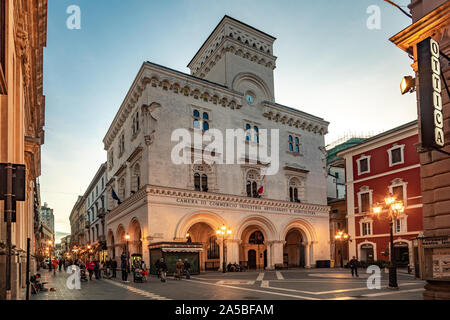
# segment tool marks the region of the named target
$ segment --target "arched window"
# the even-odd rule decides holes
[[[207,112],[204,112],[203,115],[203,119],[205,120],[209,120],[209,116]]]
[[[289,198],[291,202],[295,202],[299,203],[301,202],[299,196],[299,190],[302,186],[298,178],[292,178],[289,182]]]
[[[258,186],[260,179],[260,177],[258,173],[253,170],[252,170],[247,173],[246,186],[246,192],[248,197],[260,198],[261,196],[258,191]]]
[[[201,190],[200,187],[201,189],[200,182],[200,174],[196,173],[194,175],[194,187],[196,191],[200,191]]]
[[[209,129],[209,123],[206,121],[204,121],[203,124],[203,131],[208,131]]]
[[[254,133],[254,141],[258,143],[259,143],[259,130],[257,126],[255,126],[253,127]]]
[[[264,236],[262,232],[260,231],[256,231],[252,233],[249,238],[249,244],[264,244]]]
[[[217,237],[215,236],[213,236],[209,238],[207,249],[207,259],[219,259],[219,251],[220,249],[218,244],[217,243]]]
[[[251,128],[250,124],[246,124],[245,131],[246,129],[246,141],[250,141],[251,139],[251,134],[250,132]]]
[[[204,192],[208,192],[208,179],[206,174],[203,174],[202,177],[201,183],[202,187],[202,191]]]
[[[200,116],[200,114],[198,110],[194,110],[193,112],[193,116],[197,118],[201,117]]]
[[[136,192],[140,189],[141,185],[140,172],[140,168],[139,164],[136,164],[133,169],[133,173],[131,183],[132,192]]]

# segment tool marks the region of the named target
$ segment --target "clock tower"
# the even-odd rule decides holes
[[[274,102],[274,80],[273,71],[276,66],[276,58],[273,54],[273,43],[277,39],[229,16],[225,16],[204,43],[189,64],[191,74],[200,78],[221,84],[233,90],[243,93],[248,104],[253,104],[256,100]]]

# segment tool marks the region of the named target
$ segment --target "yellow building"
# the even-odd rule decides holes
[[[37,178],[40,174],[40,147],[44,141],[44,122],[45,100],[43,93],[43,48],[46,44],[47,14],[47,0],[0,0],[0,155],[0,163],[26,164],[26,201],[17,203],[17,222],[12,224],[11,230],[13,251],[11,266],[11,290],[6,293],[6,249],[7,229],[4,220],[4,202],[0,201],[0,300],[7,298],[16,299],[21,299],[25,297],[25,267],[27,238],[31,239],[31,252],[34,252],[35,236],[38,226],[39,205],[35,205],[35,199],[39,199]],[[31,266],[31,273],[36,268],[33,260]]]

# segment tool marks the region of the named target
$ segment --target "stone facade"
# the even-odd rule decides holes
[[[439,43],[441,54],[440,64],[441,68],[441,78],[446,80],[447,85],[450,85],[450,62],[442,55],[450,56],[450,2],[443,0],[413,0],[409,6],[413,19],[413,24],[389,39],[395,44],[414,58],[412,67],[416,75],[418,110],[420,115],[420,90],[419,83],[420,71],[418,67],[417,44],[430,36]],[[450,159],[449,155],[435,151],[423,149],[419,140],[418,149],[420,155],[421,173],[421,184],[423,200],[423,224],[425,236],[437,236],[450,235]],[[441,150],[450,153],[450,101],[448,93],[442,80],[442,110],[444,126],[445,145]],[[427,299],[450,299],[450,283],[441,281],[430,281],[423,296]]]
[[[107,176],[106,163],[103,163],[99,168],[93,179],[85,192],[84,197],[86,200],[86,226],[87,237],[86,239],[88,244],[95,248],[96,256],[104,249],[106,249],[105,218],[107,210],[107,196],[106,192]]]
[[[220,239],[214,239],[217,229],[224,224],[234,232],[226,241],[226,261],[231,262],[249,262],[249,252],[253,259],[256,251],[261,251],[253,263],[271,269],[277,264],[313,266],[316,260],[329,260],[329,230],[326,191],[326,172],[324,139],[329,123],[320,118],[274,102],[273,73],[275,58],[272,54],[273,37],[229,17],[225,17],[189,64],[192,76],[148,62],[143,64],[104,139],[104,146],[107,153],[108,193],[107,238],[110,255],[118,257],[125,249],[124,235],[128,233],[130,237],[128,244],[131,253],[140,253],[147,261],[149,253],[146,246],[154,242],[190,241],[203,243],[204,249],[200,259],[203,268],[205,262],[222,262],[223,255],[218,256],[214,253],[218,246],[223,247]],[[260,170],[268,165],[261,157],[253,165],[249,160],[248,154],[242,155],[242,164],[208,164],[203,162],[179,165],[172,162],[171,153],[177,142],[170,140],[174,130],[184,128],[192,133],[197,123],[203,130],[206,122],[205,137],[211,129],[217,129],[225,134],[226,129],[278,129],[280,146],[279,154],[280,170],[274,175],[262,176]],[[263,233],[264,245],[253,244],[256,231]],[[254,198],[255,192],[249,192],[247,185],[251,188],[264,186],[260,197]],[[246,145],[258,145],[259,141],[253,137],[245,140]],[[189,144],[182,150],[192,152],[194,145]],[[113,191],[117,194],[120,203],[112,198]],[[272,143],[269,138],[268,145],[270,151]]]
[[[31,238],[31,252],[36,253],[37,248],[36,234],[39,227],[38,178],[41,173],[41,146],[44,142],[44,121],[45,99],[43,92],[43,49],[46,45],[47,11],[47,0],[1,0],[0,5],[0,155],[0,163],[26,164],[26,201],[17,203],[17,222],[12,224],[12,244],[13,248],[10,299],[25,299],[25,267],[27,238]],[[0,300],[6,299],[6,278],[5,274],[6,262],[6,225],[3,218],[4,203],[0,200],[0,258]],[[35,272],[36,264],[33,258],[31,264],[31,272]]]

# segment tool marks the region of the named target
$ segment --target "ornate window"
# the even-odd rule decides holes
[[[290,177],[288,184],[289,190],[289,201],[294,202],[300,203],[302,201],[300,200],[304,198],[304,185],[302,182],[303,179],[296,177],[292,177],[291,179]]]
[[[119,139],[119,157],[124,153],[125,149],[125,137],[124,133],[122,133]]]
[[[288,137],[288,146],[289,152],[301,153],[300,152],[300,138],[297,136],[290,134]]]
[[[260,231],[256,231],[252,233],[249,238],[249,244],[264,244],[264,236],[262,232]]]
[[[218,244],[217,243],[217,237],[215,236],[213,236],[209,238],[209,239],[207,247],[207,259],[219,259],[219,252],[220,248]]]
[[[132,135],[134,136],[138,133],[139,129],[139,112],[136,112],[136,113],[133,118],[132,131]]]
[[[358,193],[358,203],[359,213],[369,213],[371,209],[372,205],[372,190],[370,190],[368,186],[363,186]]]
[[[194,189],[197,191],[208,192],[209,188],[208,187],[208,183],[207,166],[203,164],[196,164],[198,165],[194,165]]]
[[[397,179],[394,179],[389,187],[389,192],[395,196],[396,200],[403,201],[404,206],[406,207],[407,205],[407,182],[403,181],[403,179],[399,178],[395,178]]]
[[[119,195],[120,201],[124,201],[125,199],[126,192],[125,187],[125,178],[122,178],[119,183]]]
[[[373,220],[368,218],[365,218],[360,220],[360,234],[361,236],[365,236],[372,235],[373,227]]]
[[[358,175],[361,175],[366,173],[370,173],[370,157],[372,156],[368,156],[362,155],[358,160],[357,158]]]
[[[209,113],[205,111],[201,115],[199,110],[195,109],[194,109],[192,114],[193,116],[193,128],[196,129],[201,129],[204,131],[208,131],[210,128],[210,118]]]
[[[109,152],[109,169],[112,169],[114,165],[114,151],[112,148]]]
[[[131,189],[132,193],[138,192],[141,186],[141,179],[140,166],[138,163],[134,165],[132,175],[131,185]]]
[[[404,149],[405,145],[396,145],[396,143],[393,147],[387,150],[389,158],[389,165],[390,167],[404,163]]]
[[[246,139],[246,141],[253,141],[257,143],[259,143],[259,128],[257,125],[253,125],[253,128],[251,124],[247,123],[245,125]]]
[[[246,193],[248,197],[260,198],[261,196],[258,191],[259,191],[260,176],[255,170],[251,170],[247,173],[246,180]]]

